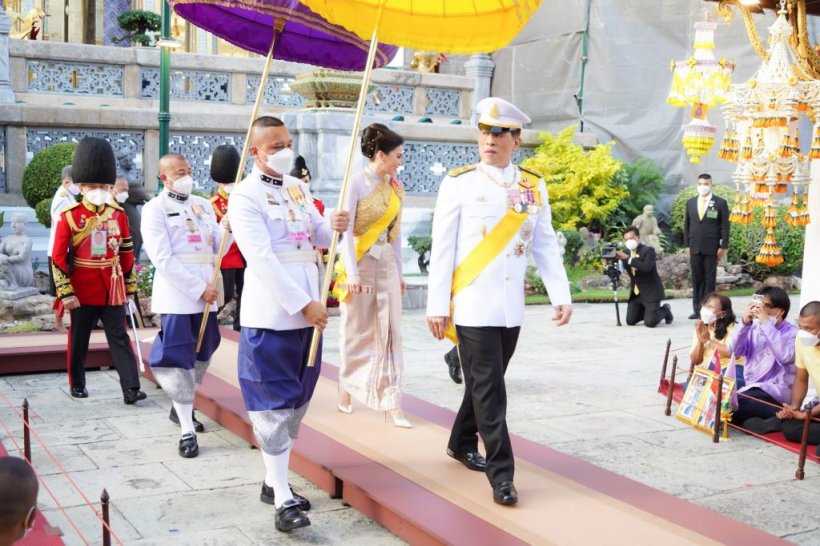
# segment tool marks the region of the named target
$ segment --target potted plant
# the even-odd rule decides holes
[[[127,41],[132,44],[146,47],[151,45],[156,40],[157,34],[161,29],[161,19],[160,15],[149,11],[141,10],[125,10],[117,18],[120,28],[129,34],[112,40],[118,42]]]
[[[432,238],[429,236],[410,236],[408,239],[408,244],[419,255],[418,259],[418,263],[420,271],[425,274],[427,273],[427,268],[430,261],[430,252],[432,244]]]

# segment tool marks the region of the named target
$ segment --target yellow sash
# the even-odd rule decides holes
[[[355,256],[357,264],[374,244],[375,244],[382,233],[389,228],[390,224],[395,220],[399,213],[401,201],[393,188],[391,188],[390,198],[385,212],[360,236],[354,238]],[[332,294],[341,302],[345,301],[349,294],[346,286],[347,282],[346,270],[343,259],[339,258],[336,262],[334,269],[335,275],[335,282]]]
[[[451,288],[450,319],[444,335],[455,344],[459,344],[453,319],[454,307],[453,298],[463,289],[470,285],[489,264],[503,251],[519,230],[529,215],[527,212],[517,212],[513,209],[509,209],[505,215],[493,229],[476,245],[462,262],[457,265],[453,273]],[[521,178],[519,182],[519,187],[524,190],[533,190],[536,204],[541,205],[540,191],[538,186],[539,178],[525,171],[521,171]]]

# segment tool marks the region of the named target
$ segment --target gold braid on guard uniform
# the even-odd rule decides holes
[[[130,270],[124,273],[124,280],[126,287],[126,293],[129,295],[134,295],[137,291],[137,281],[136,268],[137,258],[135,255],[134,264]],[[134,247],[132,237],[122,237],[119,252],[129,251],[133,253]]]
[[[56,289],[56,297],[60,299],[67,298],[76,295],[67,272],[58,267],[56,263],[52,260],[51,265],[52,273]]]

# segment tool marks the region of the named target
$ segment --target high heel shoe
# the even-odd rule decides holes
[[[347,414],[353,414],[353,409],[350,394],[346,392],[339,388],[339,401],[337,404],[337,408],[339,412]],[[346,399],[346,404],[342,403],[343,399]]]
[[[399,428],[411,429],[413,426],[404,416],[400,409],[385,411],[385,422],[388,422],[388,415],[393,425]]]

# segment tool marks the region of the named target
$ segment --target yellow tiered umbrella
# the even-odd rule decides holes
[[[381,21],[377,30],[380,41],[409,48],[447,53],[465,53],[490,52],[504,47],[519,33],[540,4],[540,0],[303,0],[303,4],[329,21],[346,28],[364,39],[370,39],[381,9]]]
[[[475,53],[490,52],[506,46],[523,28],[540,5],[542,0],[301,0],[303,4],[333,24],[342,26],[364,39],[370,38],[369,58],[365,69],[352,131],[351,143],[338,201],[339,210],[347,209],[347,197],[357,138],[366,100],[376,46],[380,40],[393,45],[443,53]],[[323,282],[320,301],[326,302],[338,245],[338,233],[334,233],[328,253],[328,266]],[[319,329],[314,329],[307,365],[315,365],[320,334]]]

